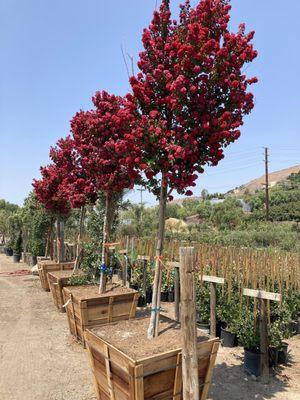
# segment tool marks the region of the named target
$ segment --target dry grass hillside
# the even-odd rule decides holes
[[[284,181],[293,173],[298,173],[300,170],[300,165],[297,165],[292,167],[269,173],[269,183],[270,187],[274,186],[278,183]],[[246,192],[251,193],[255,193],[256,190],[261,189],[264,187],[265,179],[265,175],[253,180],[246,184],[241,186],[233,191],[236,194],[243,194]]]

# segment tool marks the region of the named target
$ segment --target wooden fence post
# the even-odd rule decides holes
[[[199,400],[199,385],[198,368],[197,345],[196,311],[195,295],[193,271],[194,267],[194,247],[180,247],[180,272],[181,294],[181,327],[183,336],[182,359],[183,389],[183,400]]]
[[[258,299],[259,303],[259,322],[260,344],[260,351],[261,355],[260,364],[260,373],[263,381],[268,383],[269,379],[269,356],[268,333],[267,310],[267,300],[276,301],[278,302],[281,301],[281,294],[277,293],[260,290],[244,288],[243,291],[243,295],[251,297]]]
[[[267,316],[267,311],[266,304],[267,300],[263,299],[259,299],[259,323],[260,341],[260,345],[261,361],[260,365],[261,373],[262,378],[266,381],[270,380],[269,379],[269,350],[268,339]]]
[[[174,272],[175,272],[174,283],[174,292],[175,310],[175,320],[179,322],[180,320],[180,289],[179,272],[179,268],[175,267]]]
[[[202,281],[205,282],[209,282],[210,284],[210,335],[216,337],[216,309],[217,289],[217,284],[224,284],[225,280],[221,277],[204,275],[202,277]]]
[[[212,282],[210,284],[210,334],[214,337],[216,337],[216,299],[217,293],[216,283]]]

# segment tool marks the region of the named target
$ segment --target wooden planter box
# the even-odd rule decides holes
[[[136,309],[139,296],[138,292],[132,289],[125,288],[121,288],[121,292],[116,289],[109,290],[104,294],[100,295],[98,292],[98,286],[94,285],[84,286],[69,286],[63,288],[63,300],[66,305],[66,309],[70,333],[85,347],[84,331],[88,328],[116,321],[130,319],[135,317]]]
[[[145,336],[142,341],[134,333],[133,337],[142,349],[147,340],[153,344],[153,355],[147,357],[128,355],[122,350],[111,343],[109,331],[102,333],[96,328],[86,330],[85,337],[94,380],[94,384],[98,400],[136,400],[165,399],[178,400],[182,399],[182,373],[181,348],[174,345],[174,349],[156,352],[156,338],[149,341]],[[204,337],[198,344],[200,400],[206,400],[219,345],[218,339]],[[120,323],[110,324],[110,332],[117,330],[123,334],[125,343],[127,333],[124,324]],[[135,319],[129,323],[136,323],[141,319]],[[180,329],[177,334],[181,337]],[[150,319],[146,318],[147,325]],[[171,346],[174,344],[170,339]]]
[[[38,264],[38,270],[42,288],[46,291],[50,291],[47,274],[49,272],[61,270],[72,270],[74,266],[74,262],[68,262],[58,263],[51,261],[45,260],[47,261],[40,261]]]
[[[61,271],[56,271],[48,272],[48,283],[53,299],[55,305],[60,312],[64,312],[66,311],[64,307],[63,308],[64,303],[63,294],[63,287],[68,285],[69,279],[71,276],[73,271],[71,270],[59,270]]]

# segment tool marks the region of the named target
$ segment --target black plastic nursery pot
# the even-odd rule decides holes
[[[170,302],[174,302],[174,290],[170,290],[168,293],[168,297],[167,301]]]
[[[237,344],[237,338],[236,334],[231,332],[225,328],[223,327],[221,327],[221,333],[220,337],[222,341],[223,346],[231,348],[236,346]]]
[[[34,266],[37,264],[37,256],[33,255],[31,257],[31,265]]]
[[[257,377],[260,376],[261,372],[260,361],[261,357],[261,353],[259,351],[255,351],[247,349],[244,349],[244,370],[248,373]]]
[[[21,254],[18,254],[14,253],[13,256],[13,262],[15,263],[19,263],[21,259]]]
[[[152,293],[153,295],[152,289],[148,289],[150,290],[147,290],[146,295],[146,301],[147,303],[151,303],[152,301]]]
[[[161,301],[163,302],[167,302],[168,300],[168,292],[161,292]]]
[[[287,364],[288,360],[288,343],[284,342],[283,341],[281,345],[278,349],[278,364]]]
[[[13,250],[8,248],[6,250],[6,255],[9,256],[13,256]]]
[[[278,365],[278,354],[279,350],[278,347],[270,346],[269,349],[269,365],[270,367],[274,367]]]
[[[210,324],[206,322],[198,321],[197,322],[197,328],[201,330],[207,334],[211,333],[210,332]]]
[[[140,295],[139,299],[138,300],[138,307],[143,307],[147,306],[147,301],[145,296],[144,295]]]

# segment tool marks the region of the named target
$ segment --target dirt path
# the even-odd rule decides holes
[[[28,276],[18,277],[5,277],[0,275],[0,400],[95,400],[92,385],[92,380],[86,355],[83,349],[69,337],[66,316],[57,312],[53,305],[50,295],[42,291],[37,277]],[[262,400],[266,399],[287,400],[300,400],[300,339],[295,337],[292,341],[292,364],[281,371],[279,378],[272,378],[270,385],[262,385],[244,374],[242,367],[242,349],[229,350],[222,348],[219,353],[209,400]],[[24,268],[23,264],[13,264],[10,258],[0,254],[0,272]]]
[[[85,353],[82,348],[69,338],[66,317],[55,310],[50,295],[41,290],[39,278],[30,276],[20,277],[4,277],[0,275],[0,400],[90,400],[95,399],[91,382],[91,377]],[[0,254],[0,272],[24,268],[23,264],[13,264],[10,259]]]

